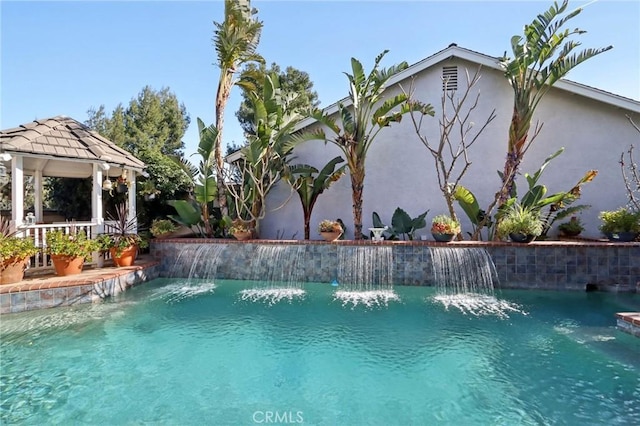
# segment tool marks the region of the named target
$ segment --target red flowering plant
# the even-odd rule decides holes
[[[461,232],[460,222],[453,220],[449,215],[442,214],[434,217],[432,221],[431,232],[435,234],[451,234],[456,235]]]

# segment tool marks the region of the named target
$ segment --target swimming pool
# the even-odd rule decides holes
[[[399,301],[390,300],[387,306],[353,306],[333,299],[336,288],[326,284],[304,284],[305,297],[272,303],[243,300],[240,291],[252,287],[250,282],[220,280],[216,282],[158,279],[136,288],[109,302],[3,316],[0,326],[1,338],[0,423],[57,424],[343,424],[347,425],[444,424],[640,424],[640,339],[615,330],[614,312],[640,309],[639,295],[519,291],[502,291],[499,296],[509,308],[485,315],[465,313],[434,300],[435,290],[429,287],[395,287]]]

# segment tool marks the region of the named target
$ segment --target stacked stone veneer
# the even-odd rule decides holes
[[[187,277],[191,273],[196,276],[201,276],[212,260],[207,256],[207,245],[222,244],[225,248],[217,259],[216,278],[251,280],[267,275],[269,268],[278,267],[270,262],[251,266],[258,245],[305,245],[305,263],[297,266],[304,269],[303,277],[309,282],[329,282],[337,277],[339,245],[391,246],[393,251],[393,266],[394,282],[399,285],[434,285],[430,250],[445,247],[452,247],[463,250],[482,248],[489,252],[495,264],[500,287],[560,290],[584,290],[589,283],[602,290],[635,292],[640,280],[640,243],[576,242],[536,242],[529,244],[459,242],[447,244],[430,242],[385,242],[379,243],[347,241],[328,243],[317,241],[277,241],[257,240],[249,242],[240,242],[225,240],[187,239],[169,240],[153,241],[151,249],[152,254],[160,263],[160,275],[167,277]]]

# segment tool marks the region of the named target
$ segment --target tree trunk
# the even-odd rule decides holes
[[[365,174],[363,169],[359,168],[356,170],[352,171],[351,176],[353,208],[354,226],[354,240],[362,240],[362,214],[363,196],[364,180]]]
[[[306,240],[310,240],[310,217],[305,214],[304,221],[304,239]]]
[[[232,84],[232,73],[222,67],[216,99],[216,109],[215,107],[217,136],[214,151],[214,157],[216,166],[217,198],[221,213],[223,217],[228,215],[228,210],[226,196],[226,190],[224,182],[224,159],[222,153],[222,141],[224,121],[224,111],[229,98]]]

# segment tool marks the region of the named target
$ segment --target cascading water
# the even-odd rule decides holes
[[[481,248],[465,248],[431,247],[430,252],[433,274],[437,292],[434,299],[444,305],[446,309],[453,307],[457,308],[463,312],[478,315],[491,314],[507,318],[508,311],[522,312],[517,305],[496,298],[494,294],[494,281],[497,281],[497,274],[495,266],[488,252]]]
[[[226,245],[216,244],[203,244],[194,248],[183,248],[177,255],[176,261],[170,271],[169,276],[187,276],[186,280],[178,284],[163,287],[160,296],[168,302],[176,302],[186,298],[200,294],[213,292],[216,286],[215,281],[220,256],[226,248]],[[190,265],[188,271],[184,271],[178,272],[178,269],[184,267],[184,265]],[[185,258],[190,260],[183,261]]]
[[[391,300],[400,300],[393,290],[393,254],[392,247],[378,246],[337,246],[338,262],[337,279],[341,288],[335,294],[335,298],[346,304],[358,305],[363,304],[367,306],[387,304]]]
[[[252,279],[258,283],[255,288],[241,291],[242,300],[263,301],[273,304],[283,300],[291,300],[304,296],[302,285],[304,278],[305,246],[299,245],[261,245],[256,248],[256,253],[251,263]]]

